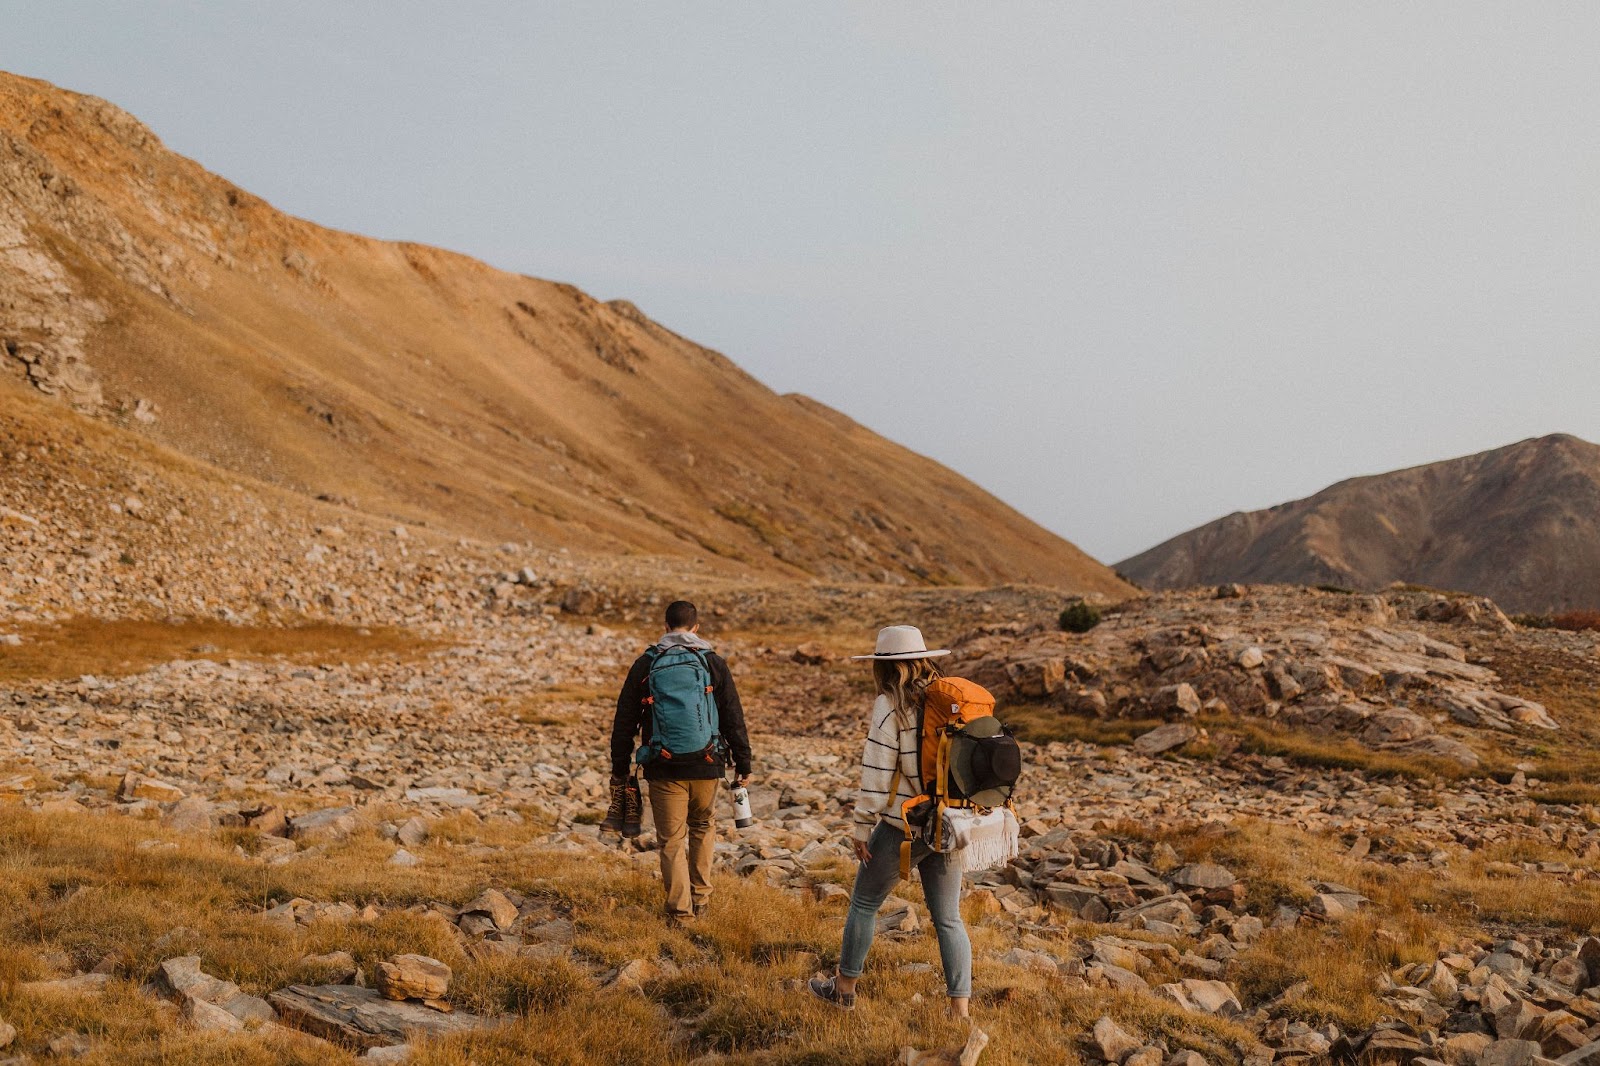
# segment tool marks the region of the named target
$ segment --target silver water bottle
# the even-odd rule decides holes
[[[736,828],[743,829],[750,827],[755,823],[750,803],[748,789],[735,780],[729,782],[730,795],[734,810],[734,823]]]

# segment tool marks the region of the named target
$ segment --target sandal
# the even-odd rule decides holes
[[[842,1010],[849,1011],[854,1009],[856,997],[854,993],[844,993],[839,991],[834,978],[811,978],[807,986],[812,995]]]

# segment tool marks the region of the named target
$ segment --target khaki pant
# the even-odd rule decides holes
[[[648,782],[650,804],[660,850],[660,860],[667,914],[681,918],[692,917],[696,908],[703,907],[711,894],[710,880],[715,839],[714,807],[720,781],[715,779],[700,780],[656,780]]]

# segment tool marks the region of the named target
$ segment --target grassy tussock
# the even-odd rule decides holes
[[[131,981],[112,982],[101,996],[82,998],[48,995],[7,995],[4,1008],[7,1019],[20,1031],[19,1043],[34,1032],[51,1036],[67,1032],[85,1033],[95,1044],[87,1056],[73,1060],[90,1066],[271,1066],[338,1066],[358,1060],[340,1051],[330,1056],[324,1047],[298,1046],[296,1040],[268,1040],[252,1036],[203,1034],[184,1029],[176,1020],[177,1009],[144,996]]]
[[[1468,776],[1472,772],[1452,761],[1369,749],[1352,740],[1338,736],[1294,729],[1266,720],[1204,717],[1201,722],[1211,733],[1210,752],[1216,751],[1223,738],[1230,735],[1237,740],[1237,750],[1252,754],[1280,757],[1295,765],[1309,768],[1360,771],[1372,777],[1456,780]],[[1194,745],[1194,754],[1204,757],[1208,752],[1207,745]]]
[[[1202,760],[1217,759],[1225,749],[1281,758],[1295,765],[1309,768],[1359,771],[1373,777],[1457,780],[1471,773],[1452,761],[1370,750],[1350,739],[1295,729],[1267,720],[1236,717],[1202,716],[1195,723],[1205,728],[1209,735],[1180,749],[1185,755]],[[1064,713],[1058,708],[1036,705],[1006,707],[1000,716],[1016,729],[1019,737],[1037,743],[1072,741],[1108,746],[1126,746],[1142,734],[1165,723],[1162,719],[1102,719]]]
[[[1001,708],[998,714],[1016,733],[1019,738],[1035,743],[1064,742],[1078,742],[1108,746],[1121,746],[1129,744],[1138,736],[1162,724],[1160,719],[1096,718],[1064,713],[1060,708],[1040,705],[1010,705]]]
[[[1532,790],[1528,793],[1528,798],[1535,803],[1554,805],[1592,806],[1600,805],[1600,785],[1581,783],[1575,783],[1550,786]]]

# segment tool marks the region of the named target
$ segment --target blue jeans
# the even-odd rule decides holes
[[[937,936],[949,997],[970,998],[972,979],[972,954],[970,941],[959,908],[962,876],[959,863],[954,857],[936,853],[919,840],[913,843],[912,864],[920,873],[925,898]],[[880,822],[870,837],[870,861],[859,865],[844,929],[839,968],[840,975],[850,978],[860,977],[874,937],[877,913],[899,877],[900,848],[905,832],[888,822]]]

